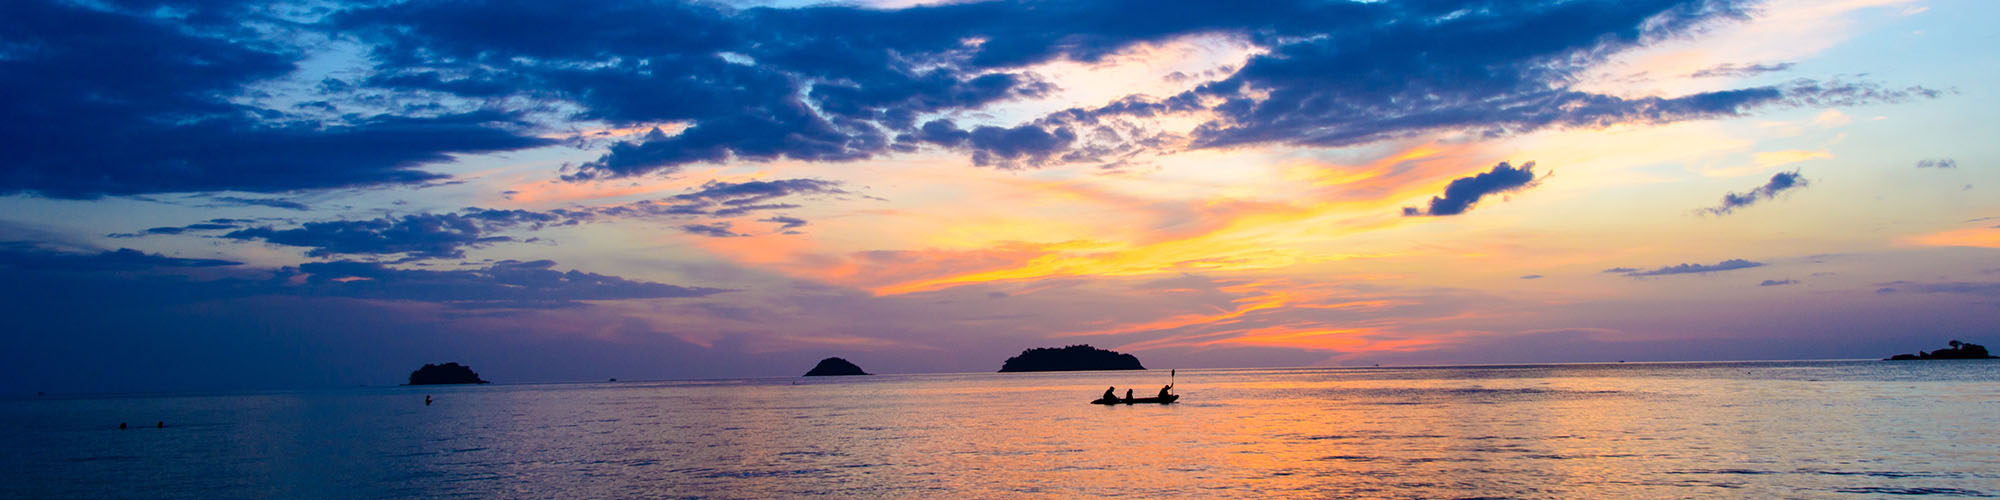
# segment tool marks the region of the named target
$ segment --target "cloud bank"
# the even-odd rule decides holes
[[[568,166],[563,178],[581,181],[678,172],[689,164],[750,161],[848,162],[932,148],[966,154],[974,164],[1005,168],[1116,161],[1139,152],[1272,145],[1339,147],[1440,132],[1496,137],[1544,129],[1734,117],[1768,106],[1835,106],[1936,96],[1932,89],[1809,79],[1675,96],[1614,96],[1578,89],[1580,74],[1614,54],[1749,17],[1747,3],[1723,0],[1444,1],[1428,2],[1280,2],[1225,6],[1199,1],[1041,3],[1020,1],[965,2],[887,9],[842,6],[737,8],[674,1],[616,0],[565,5],[509,0],[329,4],[312,11],[225,2],[175,4],[170,10],[131,3],[22,0],[1,5],[0,121],[38,125],[0,129],[0,145],[35,145],[0,167],[0,193],[26,192],[66,198],[174,192],[268,192],[423,183],[448,177],[429,168],[458,158],[563,144],[559,132],[595,124],[653,129],[640,137],[613,140],[596,159]],[[1169,96],[1131,95],[1007,123],[985,114],[999,104],[1048,96],[1057,88],[1033,69],[1050,62],[1098,63],[1130,49],[1199,36],[1235,40],[1259,50],[1245,62]],[[352,45],[366,57],[332,74],[305,62],[325,55],[330,40]],[[229,201],[296,209],[289,202],[239,197]],[[1195,124],[1183,130],[1160,125],[1169,116]],[[1769,71],[1779,66],[1751,65],[1714,71]]]
[[[1629,277],[1643,277],[1708,273],[1752,268],[1764,266],[1764,263],[1750,261],[1743,259],[1729,259],[1713,264],[1684,263],[1647,270],[1625,267],[1617,267],[1604,270],[1603,273],[1619,274]]]

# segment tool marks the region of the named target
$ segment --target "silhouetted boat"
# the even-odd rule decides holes
[[[1170,395],[1163,397],[1154,397],[1130,399],[1114,398],[1108,399],[1102,398],[1092,401],[1092,404],[1108,405],[1129,404],[1167,404],[1175,402],[1180,396],[1178,395]]]

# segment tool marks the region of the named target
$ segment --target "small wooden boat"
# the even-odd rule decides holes
[[[1180,396],[1171,394],[1163,397],[1154,397],[1130,399],[1116,398],[1102,398],[1092,401],[1092,404],[1107,405],[1130,404],[1167,404],[1175,402]]]

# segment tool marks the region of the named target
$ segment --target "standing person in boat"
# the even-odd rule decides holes
[[[1107,401],[1116,399],[1115,390],[1115,386],[1111,386],[1113,387],[1108,387],[1104,394],[1103,393],[1102,399]]]

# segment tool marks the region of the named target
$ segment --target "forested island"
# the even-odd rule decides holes
[[[1885,360],[1936,360],[1959,359],[2000,359],[1990,354],[1986,347],[1976,344],[1964,343],[1957,340],[1950,340],[1948,348],[1929,352],[1920,351],[1916,354],[1897,354]]]
[[[831,357],[822,360],[803,376],[836,376],[869,375],[858,366],[840,357]]]
[[[1145,369],[1135,356],[1097,348],[1087,345],[1072,345],[1061,348],[1034,348],[1023,351],[1020,355],[1006,359],[999,372],[1071,371],[1100,370],[1141,370]]]
[[[440,364],[426,364],[410,374],[408,385],[489,384],[467,366],[452,362]]]

